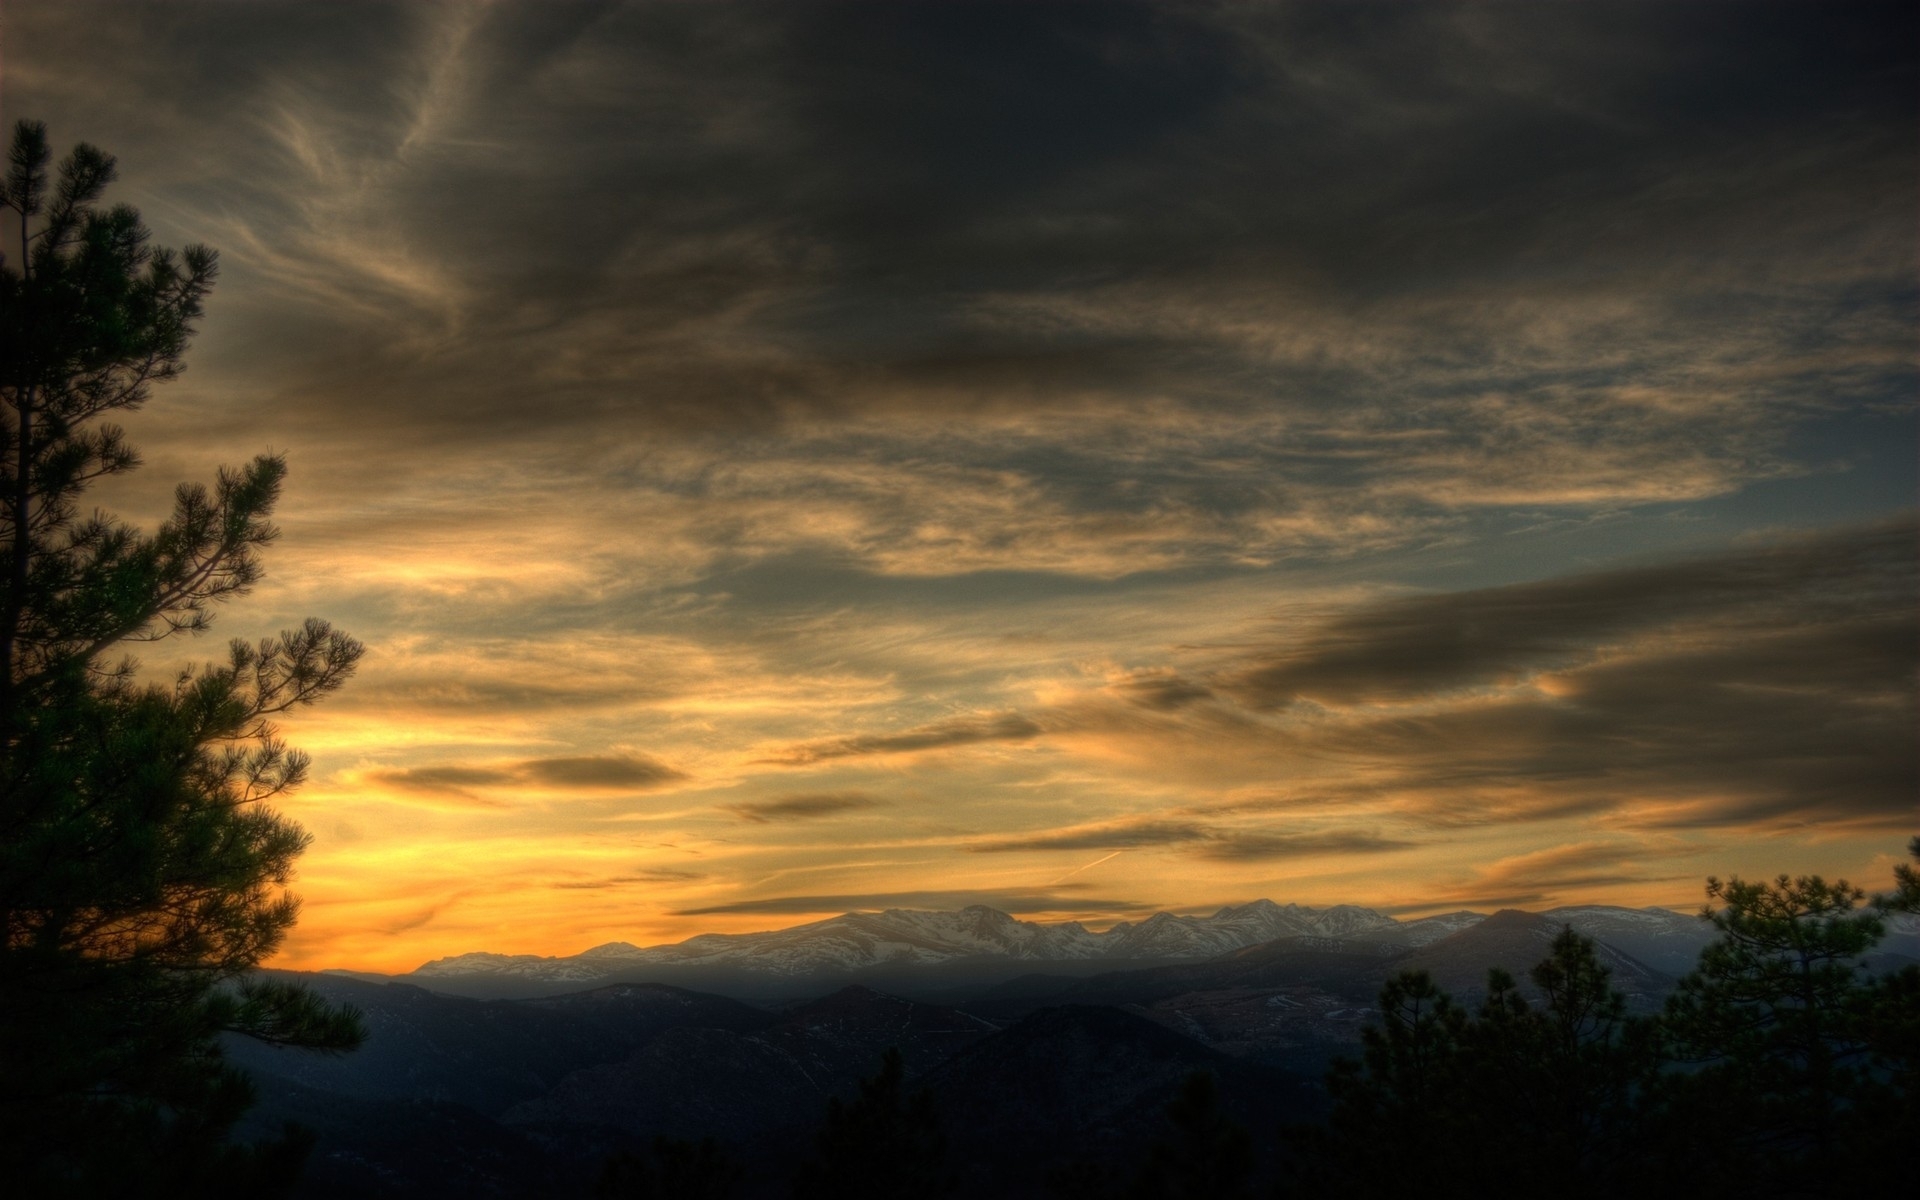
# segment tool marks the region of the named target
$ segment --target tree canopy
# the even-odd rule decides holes
[[[858,1096],[850,1101],[830,1098],[824,1125],[815,1137],[815,1155],[802,1166],[793,1184],[796,1200],[890,1200],[905,1197],[939,1197],[951,1191],[951,1180],[945,1159],[946,1145],[929,1092],[906,1093],[904,1059],[896,1047],[883,1053],[880,1071],[860,1083]]]
[[[1568,1196],[1610,1196],[1651,1186],[1660,1194],[1737,1197],[1869,1194],[1899,1179],[1903,1162],[1896,1151],[1920,1121],[1920,967],[1887,968],[1870,957],[1912,881],[1912,868],[1899,869],[1896,892],[1867,907],[1862,889],[1812,876],[1757,882],[1709,879],[1703,916],[1719,933],[1659,1012],[1630,1016],[1592,942],[1565,928],[1529,975],[1532,999],[1502,970],[1489,971],[1486,999],[1474,1013],[1455,1003],[1422,971],[1392,978],[1379,997],[1380,1023],[1364,1031],[1364,1060],[1340,1063],[1327,1079],[1333,1107],[1326,1128],[1296,1131],[1289,1194],[1398,1195],[1407,1179],[1525,1179],[1530,1189]]]
[[[218,269],[212,250],[156,248],[133,208],[102,203],[115,160],[83,143],[53,169],[44,125],[23,121],[14,129],[0,203],[13,216],[0,263],[0,930],[0,1060],[7,1064],[0,1134],[11,1180],[38,1185],[35,1194],[256,1193],[294,1157],[292,1143],[243,1151],[221,1140],[250,1097],[245,1078],[221,1062],[216,1037],[231,1030],[282,1045],[339,1051],[359,1043],[359,1019],[292,985],[246,979],[294,924],[298,904],[284,889],[309,835],[265,803],[301,783],[308,760],[279,737],[271,718],[334,692],[352,672],[362,646],[319,620],[256,642],[232,641],[222,659],[158,683],[141,678],[133,647],[208,629],[214,607],[255,585],[287,464],[273,454],[176,490],[172,515],[150,534],[80,504],[89,486],[140,465],[113,414],[141,407],[156,384],[175,378]]]
[[[1721,932],[1668,1002],[1660,1024],[1667,1054],[1680,1068],[1662,1081],[1673,1129],[1685,1131],[1686,1159],[1735,1192],[1820,1195],[1888,1181],[1893,1133],[1915,1116],[1913,1027],[1920,972],[1913,968],[1873,976],[1865,959],[1886,932],[1883,915],[1864,906],[1865,892],[1845,881],[1783,875],[1770,882],[1708,880],[1709,906],[1701,913]]]

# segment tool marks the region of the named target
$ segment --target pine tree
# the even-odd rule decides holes
[[[1894,1097],[1876,1108],[1876,1114],[1883,1110],[1894,1128],[1912,1129],[1920,1126],[1920,966],[1910,964],[1875,981],[1868,1001],[1870,1008],[1869,1035]],[[1908,843],[1913,862],[1895,867],[1895,892],[1876,898],[1876,906],[1886,912],[1920,913],[1920,836]]]
[[[1250,1133],[1222,1110],[1216,1078],[1208,1071],[1196,1071],[1187,1077],[1166,1110],[1171,1135],[1156,1141],[1141,1174],[1128,1194],[1129,1200],[1233,1200],[1250,1195],[1254,1163]]]
[[[739,1188],[743,1173],[714,1138],[702,1138],[698,1142],[661,1136],[655,1138],[644,1152],[627,1151],[612,1157],[604,1166],[594,1194],[602,1200],[728,1200]]]
[[[860,1084],[858,1097],[850,1103],[834,1098],[829,1102],[826,1123],[816,1140],[816,1154],[796,1176],[794,1192],[797,1200],[928,1200],[948,1193],[951,1181],[945,1163],[945,1143],[927,1091],[908,1096],[904,1092],[904,1061],[898,1049],[890,1048],[883,1055],[880,1072]]]
[[[1363,1029],[1363,1060],[1338,1059],[1326,1079],[1332,1106],[1327,1127],[1297,1130],[1287,1195],[1386,1195],[1411,1171],[1452,1177],[1461,1165],[1457,1123],[1463,1086],[1463,1044],[1470,1017],[1423,971],[1403,971],[1389,980],[1379,996],[1380,1024]]]
[[[34,1195],[259,1194],[261,1171],[286,1167],[294,1142],[252,1153],[224,1146],[223,1136],[250,1099],[246,1079],[220,1062],[216,1036],[233,1030],[282,1045],[344,1051],[362,1038],[357,1013],[330,1009],[301,988],[244,977],[278,946],[297,914],[284,886],[309,837],[263,803],[300,783],[307,759],[278,738],[270,718],[333,692],[351,672],[362,647],[319,620],[258,643],[233,642],[223,660],[159,684],[140,681],[130,647],[208,628],[213,606],[254,585],[286,464],[271,454],[219,476],[215,486],[181,485],[171,517],[150,535],[80,505],[89,485],[139,465],[111,413],[141,407],[154,384],[174,378],[217,271],[212,251],[155,249],[133,208],[101,205],[115,162],[92,146],[77,146],[51,179],[45,126],[23,121],[15,128],[1,198],[18,258],[0,257],[0,948],[0,1152],[8,1181]]]
[[[1471,1117],[1470,1141],[1562,1196],[1611,1195],[1628,1181],[1619,1177],[1621,1164],[1632,1161],[1641,1131],[1637,1105],[1657,1064],[1650,1028],[1627,1017],[1625,997],[1611,986],[1611,972],[1600,960],[1592,941],[1565,926],[1553,941],[1549,955],[1527,973],[1543,1002],[1529,1005],[1505,971],[1490,971],[1488,1000],[1463,1036],[1463,1094],[1458,1108]]]
[[[1889,911],[1920,913],[1920,837],[1914,837],[1909,844],[1909,855],[1915,862],[1896,866],[1894,870],[1895,880],[1895,892],[1877,897],[1876,904],[1883,909]]]
[[[1631,1021],[1591,941],[1565,928],[1528,976],[1545,1003],[1531,1004],[1506,970],[1489,970],[1486,1000],[1471,1015],[1453,1002],[1424,972],[1405,972],[1389,981],[1380,998],[1381,1024],[1363,1031],[1365,1061],[1338,1063],[1327,1081],[1334,1106],[1326,1129],[1299,1133],[1288,1194],[1391,1195],[1408,1176],[1477,1180],[1511,1174],[1542,1190],[1569,1197],[1614,1195],[1642,1139],[1639,1099],[1657,1065],[1646,1024]]]
[[[1886,1110],[1887,1072],[1875,1048],[1889,1015],[1881,1003],[1884,985],[1868,979],[1863,959],[1885,931],[1882,917],[1861,907],[1865,893],[1846,882],[1782,875],[1770,883],[1709,879],[1708,898],[1720,904],[1702,912],[1723,935],[1703,951],[1697,967],[1669,1000],[1662,1025],[1672,1054],[1695,1069],[1668,1078],[1669,1136],[1680,1144],[1669,1156],[1704,1167],[1725,1194],[1827,1195],[1878,1170],[1877,1161],[1892,1151],[1874,1114]]]

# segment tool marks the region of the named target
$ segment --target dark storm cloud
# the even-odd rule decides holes
[[[895,734],[864,735],[823,741],[792,748],[775,761],[793,765],[804,765],[825,760],[908,753],[991,742],[1024,741],[1039,737],[1043,731],[1040,726],[1019,713],[1009,712],[937,722]]]
[[[935,455],[1019,472],[1073,511],[1294,511],[1302,499],[1268,487],[1284,471],[1297,488],[1413,479],[1412,495],[1445,505],[1454,463],[1533,443],[1630,459],[1599,490],[1630,491],[1634,464],[1707,491],[1774,470],[1780,431],[1803,407],[1879,401],[1911,391],[1913,16],[1908,6],[1807,5],[1542,7],[972,3],[968,4],[29,6],[9,58],[61,62],[33,82],[80,118],[191,133],[183,195],[236,221],[229,263],[281,297],[236,314],[250,340],[309,347],[311,359],[282,377],[299,420],[353,419],[457,445],[588,438],[609,419],[733,438],[801,414],[1085,411],[1132,430],[1148,396],[1200,414],[1292,412],[1285,453],[1224,428],[1193,473],[1117,451],[1071,456],[1072,436],[939,447]],[[1719,393],[1741,373],[1739,418],[1621,402],[1622,384]],[[78,47],[102,35],[144,49],[136,87],[103,87]],[[923,461],[929,449],[909,438],[879,452]],[[167,108],[142,114],[140,93],[165,86]],[[1428,453],[1388,452],[1409,434],[1429,437]],[[866,458],[875,447],[852,443],[818,453]]]
[[[1063,885],[1056,891],[1021,891],[1009,889],[976,889],[858,894],[785,896],[735,902],[678,911],[676,917],[740,913],[783,915],[841,911],[881,910],[890,908],[954,910],[973,905],[984,905],[1014,914],[1029,912],[1052,913],[1082,911],[1108,913],[1148,911],[1155,907],[1141,902],[1087,897],[1075,892],[1072,885]]]
[[[1044,6],[1010,3],[874,6],[842,3],[791,9],[786,74],[803,105],[809,157],[831,164],[837,195],[823,214],[838,243],[860,248],[856,268],[881,280],[931,271],[943,282],[985,283],[983,268],[1032,283],[1054,279],[1063,255],[1089,269],[1111,270],[1121,230],[1099,229],[1114,200],[1085,193],[1101,172],[1124,163],[1158,172],[1157,153],[1215,123],[1229,100],[1258,84],[1248,47],[1206,19],[1139,4]],[[1043,238],[1033,226],[995,235],[1003,220],[1048,222],[1062,226]],[[1045,241],[1040,260],[1021,252]]]
[[[573,901],[694,882],[627,862],[604,821],[667,822],[644,852],[743,881],[805,866],[817,892],[699,911],[800,912],[892,902],[1123,910],[1073,892],[905,893],[951,865],[1022,867],[968,851],[1127,852],[1166,897],[1202,877],[1350,872],[1386,851],[1417,892],[1463,863],[1581,836],[1639,843],[1780,838],[1836,855],[1911,820],[1916,766],[1914,529],[1882,527],[1632,568],[1592,569],[1621,555],[1906,510],[1913,504],[1920,8],[1873,4],[919,3],[467,3],[6,0],[6,116],[46,117],[59,148],[85,138],[122,157],[113,197],[139,206],[162,244],[210,242],[224,258],[189,374],[132,428],[165,484],[270,444],[293,455],[284,569],[251,602],[275,610],[309,598],[371,647],[321,785],[467,812],[441,823],[369,804],[360,853],[414,906],[466,886],[476,854]],[[931,802],[885,810],[927,864],[824,863],[796,832],[848,830],[869,812],[823,800],[902,786]],[[1628,885],[1639,872],[1624,847],[1445,877],[1481,898]],[[738,790],[651,812],[603,799],[685,779],[635,744]],[[1329,596],[1441,579],[1452,590],[1255,627],[1270,602],[1324,614]],[[491,892],[426,921],[521,929]],[[370,872],[317,875],[350,908]]]
[[[843,792],[789,795],[768,801],[742,803],[722,806],[724,810],[750,822],[762,824],[829,817],[848,812],[883,807],[887,802],[863,793]]]
[[[999,5],[808,5],[792,9],[779,44],[810,160],[827,164],[819,221],[871,296],[908,288],[964,318],[964,297],[991,287],[1052,286],[1078,270],[1098,278],[1205,271],[1302,278],[1361,300],[1527,268],[1631,248],[1644,255],[1671,236],[1648,218],[1655,203],[1696,233],[1756,203],[1722,158],[1842,130],[1886,141],[1855,164],[1871,178],[1911,119],[1912,56],[1892,39],[1914,25],[1896,6],[1813,13],[1801,7],[1742,12],[1695,8],[1684,16],[1618,6],[1587,6],[1578,12],[1426,6],[1251,5],[1228,11],[1143,4]],[[1680,195],[1653,193],[1683,163],[1696,185]]]

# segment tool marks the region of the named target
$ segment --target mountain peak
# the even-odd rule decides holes
[[[1541,914],[1514,908],[1502,908],[1486,918],[1477,926],[1483,931],[1493,930],[1504,926],[1529,927],[1554,924],[1549,918]]]
[[[593,947],[583,952],[579,957],[625,957],[640,953],[640,947],[626,941],[614,941]]]
[[[1226,906],[1219,909],[1212,918],[1216,920],[1237,917],[1258,916],[1296,910],[1297,905],[1289,904],[1284,908],[1269,899],[1262,898],[1237,906]]]
[[[1094,933],[1078,922],[1048,924],[1024,920],[983,903],[952,910],[893,909],[856,912],[760,933],[696,935],[678,943],[641,948],[623,941],[605,943],[570,958],[472,952],[426,963],[413,974],[423,977],[485,976],[535,982],[605,981],[654,977],[670,982],[681,969],[740,971],[774,977],[800,978],[978,960],[1045,962],[1084,961],[1198,961],[1285,939],[1361,939],[1369,943],[1432,946],[1473,929],[1480,940],[1498,939],[1504,931],[1532,940],[1549,939],[1564,918],[1582,926],[1598,922],[1670,938],[1681,954],[1700,921],[1652,911],[1600,907],[1557,910],[1558,917],[1505,908],[1490,917],[1458,912],[1404,923],[1371,909],[1347,904],[1321,908],[1261,899],[1223,907],[1207,916],[1159,912]]]

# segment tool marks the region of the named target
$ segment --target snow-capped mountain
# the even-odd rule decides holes
[[[1222,909],[1210,916],[1180,916],[1163,912],[1137,923],[1124,922],[1097,934],[1074,922],[1050,925],[1024,921],[979,904],[956,911],[887,910],[879,913],[851,913],[782,930],[747,934],[703,934],[676,944],[644,948],[617,941],[568,957],[468,953],[427,963],[412,974],[426,978],[481,975],[558,982],[593,980],[652,967],[724,966],[773,975],[798,975],[890,965],[928,965],[968,958],[1053,962],[1079,960],[1198,959],[1285,937],[1304,935],[1347,937],[1397,925],[1392,918],[1353,905],[1319,909],[1261,901]]]
[[[1593,905],[1555,908],[1539,915],[1556,924],[1570,926],[1579,934],[1617,948],[1676,978],[1693,970],[1702,949],[1719,935],[1711,923],[1698,915],[1657,908],[1634,909],[1611,906]]]
[[[1359,933],[1353,940],[1377,945],[1415,948],[1427,945],[1471,927],[1486,919],[1484,914],[1464,910],[1406,921],[1398,921]]]
[[[893,910],[850,913],[785,929],[745,934],[703,934],[675,944],[643,948],[624,942],[608,943],[568,957],[471,953],[431,961],[412,973],[418,979],[474,979],[569,984],[712,968],[769,980],[970,962],[1081,964],[1198,961],[1282,939],[1316,937],[1381,947],[1382,952],[1416,951],[1485,922],[1486,915],[1465,910],[1405,921],[1349,904],[1316,909],[1262,899],[1202,916],[1161,913],[1094,933],[1078,923],[1047,924],[1025,921],[981,904],[954,911]],[[1690,970],[1716,930],[1700,916],[1667,910],[1590,905],[1558,908],[1536,915],[1552,926],[1567,925],[1674,978]],[[1882,955],[1920,959],[1920,917],[1890,916]]]
[[[674,965],[728,963],[781,974],[853,969],[883,963],[927,965],[960,957],[982,956],[1028,960],[1085,959],[1103,957],[1101,938],[1076,923],[1045,925],[1021,921],[995,909],[977,905],[954,911],[887,910],[879,913],[851,913],[783,930],[749,934],[707,934],[673,945],[643,949],[617,944],[587,952],[599,960],[626,966],[664,964]]]
[[[471,952],[431,961],[416,969],[411,975],[425,977],[486,976],[560,982],[595,980],[607,977],[611,972],[588,957],[593,951],[579,956],[565,957],[526,955],[505,955],[487,952]]]
[[[1100,935],[1106,958],[1205,958],[1280,938],[1300,936],[1350,937],[1397,924],[1393,919],[1372,910],[1344,905],[1319,910],[1291,904],[1282,906],[1264,898],[1242,906],[1223,908],[1208,917],[1190,917],[1161,912],[1139,923],[1121,922]]]

